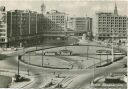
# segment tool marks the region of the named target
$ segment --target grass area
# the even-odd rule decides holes
[[[0,54],[0,60],[3,60],[8,57],[8,56],[4,54]]]
[[[62,60],[53,56],[43,56],[43,66],[53,67],[58,68],[70,68],[71,67],[69,62]],[[29,58],[29,55],[24,55],[22,60],[27,63],[28,63],[29,60],[28,60],[30,57],[30,64],[41,66],[42,66],[42,56],[38,55],[40,56],[34,55],[32,57],[32,54]]]

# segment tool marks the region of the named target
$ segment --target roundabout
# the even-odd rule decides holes
[[[115,65],[110,65],[117,62],[116,61],[123,59],[125,56],[124,52],[123,51],[119,51],[122,53],[118,54],[114,53],[114,59],[113,63],[110,63],[112,57],[111,54],[105,53],[107,54],[97,54],[97,50],[104,50],[111,51],[111,47],[102,46],[92,45],[65,45],[67,46],[62,46],[45,48],[41,49],[28,51],[23,54],[21,59],[22,63],[24,63],[30,66],[33,66],[41,68],[43,74],[47,75],[47,78],[49,75],[49,78],[44,79],[46,80],[45,84],[43,83],[41,83],[40,89],[45,88],[53,88],[51,89],[58,88],[62,88],[66,89],[69,88],[74,89],[78,89],[83,86],[89,86],[85,84],[90,84],[89,83],[88,79],[84,85],[82,82],[86,80],[82,80],[91,77],[90,82],[94,77],[93,78],[94,68],[95,70],[95,77],[102,75],[100,74],[104,75],[106,70],[109,72],[108,70],[112,69],[110,68],[116,65],[114,64]],[[60,54],[61,49],[62,50],[67,50],[73,52],[69,55],[63,54]],[[39,84],[35,84],[30,87],[33,87],[38,86]],[[79,86],[77,86],[76,81],[79,81]],[[118,48],[114,48],[114,50],[118,51],[119,50]],[[39,72],[39,76],[42,76],[41,72]],[[36,81],[45,81],[40,79],[39,79]],[[46,52],[48,54],[43,54]],[[114,69],[113,71],[115,71]]]
[[[27,64],[33,65],[35,66],[48,68],[57,69],[85,69],[89,67],[94,65],[94,60],[96,65],[100,66],[111,61],[112,55],[111,57],[111,53],[109,55],[108,53],[102,54],[103,53],[97,54],[97,50],[106,50],[110,52],[112,51],[110,50],[112,49],[104,46],[88,45],[66,45],[68,46],[63,46],[53,47],[42,49],[30,51],[26,52],[22,57],[21,61]],[[122,54],[115,54],[114,57],[115,59],[125,56]],[[69,52],[72,52],[70,55]],[[117,50],[118,52],[118,49],[114,49]],[[61,51],[61,55],[60,53]]]
[[[66,45],[68,46],[49,47],[45,48],[40,48],[37,50],[31,49],[33,50],[28,50],[26,49],[19,52],[21,56],[20,63],[20,71],[23,70],[25,71],[28,70],[32,73],[35,77],[34,83],[31,84],[25,87],[24,88],[24,89],[31,88],[37,88],[37,87],[41,89],[43,88],[48,85],[49,86],[49,87],[46,88],[52,88],[53,89],[57,87],[61,83],[65,88],[68,87],[72,89],[79,89],[81,87],[86,85],[87,83],[88,85],[90,80],[91,81],[93,77],[93,70],[96,64],[99,65],[100,65],[107,62],[106,60],[109,59],[111,59],[111,54],[107,55],[101,54],[103,55],[96,54],[96,51],[99,50],[103,50],[104,47],[104,50],[110,50],[112,49],[104,46],[88,45],[81,45],[77,46],[71,45]],[[70,55],[45,55],[42,53],[47,52],[57,52],[61,50],[68,50],[72,51],[72,54]],[[95,72],[97,72],[96,75],[96,76],[100,74],[104,74],[106,70],[109,72],[108,70],[112,68],[115,69],[115,67],[113,68],[114,63],[112,65],[104,67],[96,68]],[[7,61],[6,59],[7,63],[11,63],[17,69],[16,67],[18,63],[17,57],[14,57],[17,59],[13,60],[9,60],[10,58]],[[55,85],[54,86],[50,86],[48,84],[51,82],[52,80]],[[126,55],[115,55],[115,59],[117,57],[125,56]],[[79,88],[77,86],[76,81],[79,82]],[[91,77],[91,78],[88,82],[88,78],[89,78]],[[85,80],[82,79],[86,79],[86,82],[82,82],[85,81]],[[85,85],[80,85],[84,83]],[[89,76],[91,76],[90,77],[86,77]],[[16,54],[15,56],[17,56]],[[43,62],[42,60],[43,58]],[[117,67],[119,67],[118,65]],[[111,68],[108,68],[109,67]],[[74,88],[71,88],[72,87]]]

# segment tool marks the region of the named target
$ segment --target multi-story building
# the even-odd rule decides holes
[[[103,12],[97,12],[96,15],[96,28],[98,31],[98,39],[104,40],[109,39],[107,40],[111,39],[112,36],[113,38],[119,40],[126,39],[127,35],[127,25],[126,27],[127,21],[127,16],[122,16],[118,14],[118,12],[116,4],[115,5],[114,13],[110,13],[106,12],[107,13]]]
[[[21,43],[28,42],[30,38],[33,39],[38,35],[42,34],[43,32],[43,22],[42,22],[44,17],[43,14],[38,14],[37,12],[24,10],[16,10],[6,11],[4,10],[0,12],[1,16],[0,15],[1,19],[0,28],[1,26],[0,35],[0,43],[2,46],[6,46],[7,47],[11,45],[19,45]],[[35,43],[34,41],[33,43]]]
[[[37,28],[37,24],[38,26],[37,21],[38,16],[37,18],[38,15],[37,12],[32,11],[18,10],[13,10],[11,11],[7,11],[7,31],[8,43],[7,45],[13,44],[17,44],[16,45],[23,41],[25,41],[25,39],[31,38],[37,34],[38,33]],[[18,42],[19,40],[20,42]]]
[[[92,18],[88,17],[77,17],[73,18],[70,18],[68,21],[67,27],[70,29],[75,31],[77,33],[75,34],[81,35],[85,33],[90,36],[92,36]]]
[[[51,10],[51,11],[46,13],[46,17],[51,21],[48,21],[50,24],[52,28],[50,29],[53,30],[61,30],[65,31],[66,30],[67,22],[67,14],[62,12],[60,12],[56,10]],[[56,25],[55,26],[55,24],[56,24]]]
[[[7,12],[5,12],[5,8],[6,7],[2,6],[0,8],[0,43],[3,44],[8,42],[7,35],[7,23],[6,25],[7,21],[7,17],[6,19],[7,15]]]
[[[13,10],[9,11],[1,10],[0,15],[1,18],[0,22],[0,44],[3,46],[9,47],[10,46],[21,46],[25,45],[29,46],[28,44],[32,45],[43,42],[45,39],[48,43],[50,38],[50,40],[65,39],[65,33],[63,29],[64,29],[65,25],[65,20],[63,16],[61,18],[63,19],[58,20],[56,16],[56,22],[52,21],[46,17],[42,14],[38,13],[34,11],[26,10]],[[62,27],[60,25],[61,23]],[[58,22],[61,21],[60,23]],[[57,40],[59,41],[61,40]],[[53,28],[54,27],[56,28]]]

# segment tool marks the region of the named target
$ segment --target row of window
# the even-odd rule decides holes
[[[102,27],[97,29],[102,30],[110,30],[114,29],[119,30],[126,30],[126,28],[107,28],[109,27],[103,28]]]
[[[0,32],[6,32],[6,30],[4,29],[0,29]]]
[[[99,34],[100,37],[109,37],[113,35],[107,34]],[[114,37],[126,37],[126,34],[121,34],[116,36]]]
[[[5,39],[3,37],[1,40],[0,38],[0,42],[5,42]]]
[[[100,30],[97,32],[102,33],[106,33],[104,32],[110,33],[114,32],[113,31],[105,30]],[[126,33],[126,31],[114,31],[115,34],[116,33]]]
[[[47,16],[50,18],[63,18],[63,20],[65,16]]]
[[[124,27],[125,29],[126,25],[103,25],[99,24],[98,27]]]
[[[6,36],[6,34],[2,33],[0,33],[0,36]]]
[[[111,17],[103,16],[99,16],[99,19],[128,19],[125,17]]]
[[[98,24],[125,24],[127,23],[117,22],[98,22]]]
[[[126,20],[108,20],[100,19],[97,21],[102,22],[122,22],[120,23],[125,22],[126,24]]]

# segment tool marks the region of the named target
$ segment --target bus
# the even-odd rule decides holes
[[[50,56],[57,55],[57,52],[44,52],[43,55]]]
[[[104,55],[109,54],[110,56],[111,52],[110,50],[97,50],[96,53],[98,55]]]
[[[64,50],[60,50],[58,54],[61,55],[67,55],[65,56],[69,55],[72,55],[72,51],[65,49]]]

